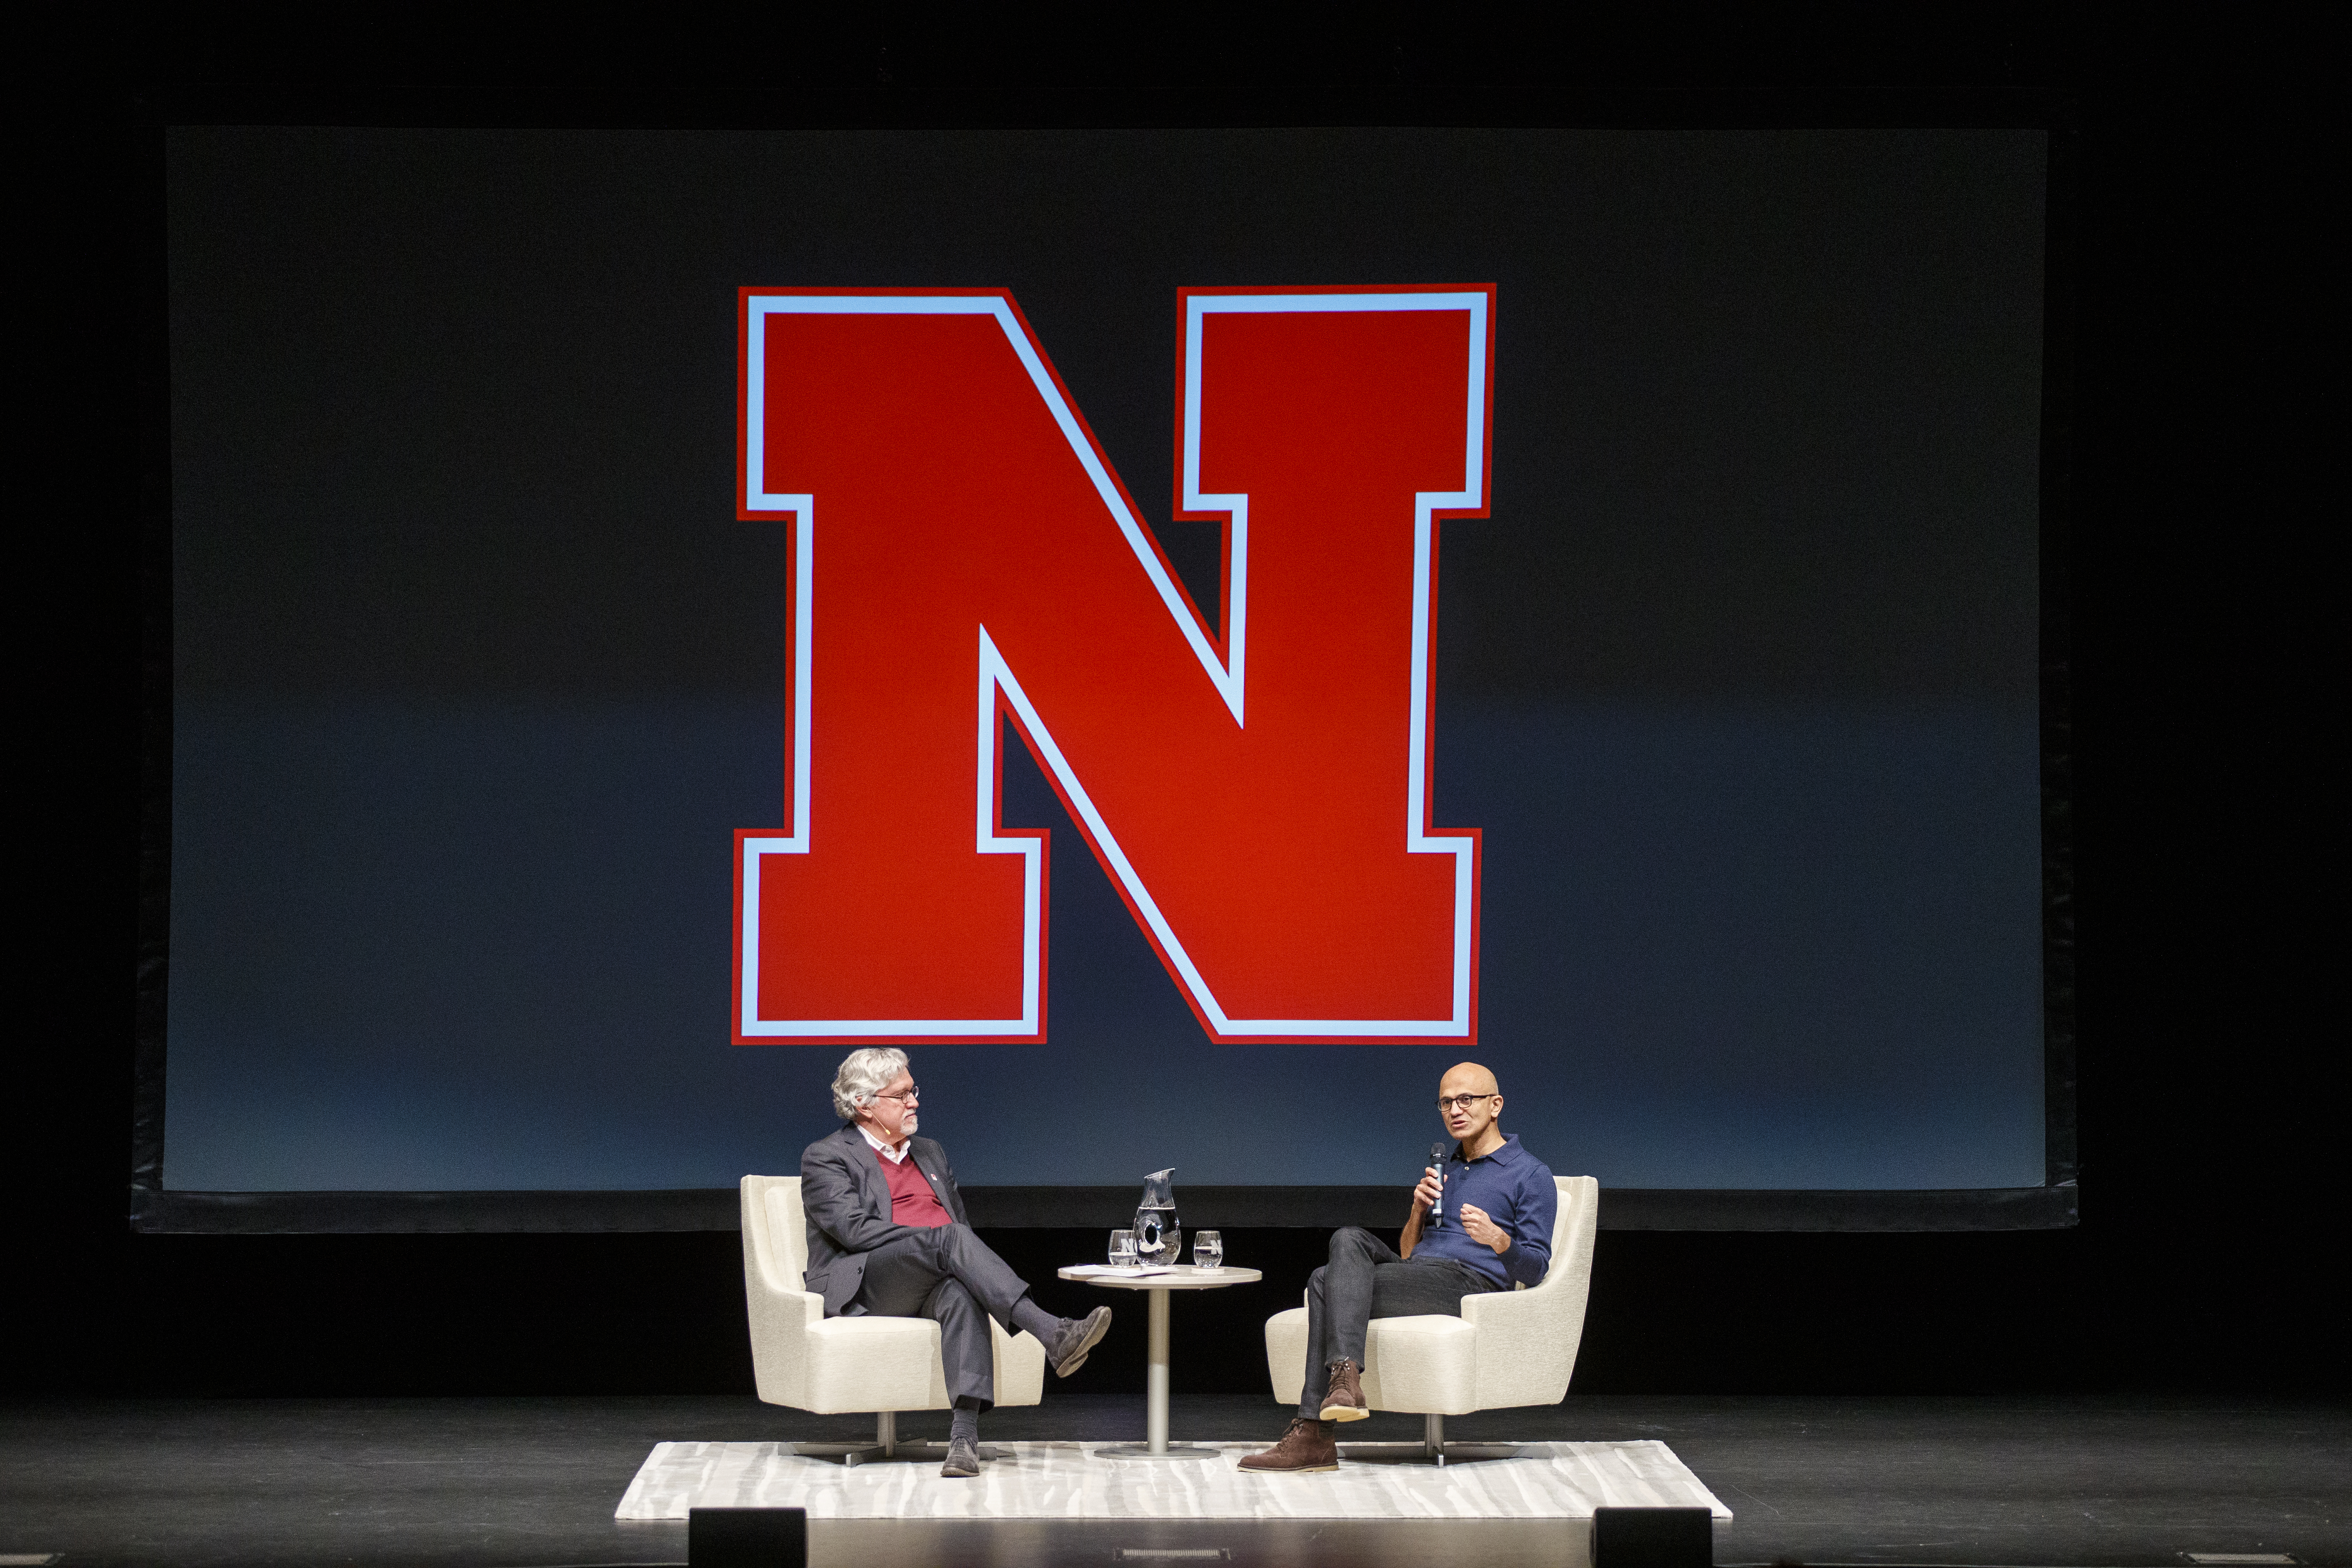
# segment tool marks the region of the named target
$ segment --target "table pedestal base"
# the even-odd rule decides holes
[[[1118,1278],[1105,1278],[1090,1267],[1084,1270],[1060,1269],[1061,1279],[1096,1279],[1118,1288],[1141,1289],[1147,1297],[1146,1442],[1108,1445],[1088,1450],[1093,1457],[1112,1460],[1211,1460],[1221,1457],[1221,1448],[1170,1443],[1170,1323],[1171,1290],[1179,1289],[1213,1289],[1234,1283],[1255,1282],[1263,1277],[1255,1269],[1197,1268],[1145,1276],[1131,1285]]]

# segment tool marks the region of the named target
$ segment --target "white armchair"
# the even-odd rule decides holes
[[[1423,1414],[1424,1420],[1423,1452],[1442,1464],[1449,1452],[1444,1437],[1444,1416],[1496,1408],[1556,1404],[1566,1395],[1586,1311],[1598,1209],[1598,1183],[1589,1177],[1555,1178],[1559,1194],[1550,1268],[1538,1287],[1463,1297],[1460,1318],[1434,1315],[1374,1319],[1370,1325],[1360,1387],[1370,1410]],[[1304,1306],[1275,1314],[1265,1325],[1269,1374],[1277,1401],[1295,1408],[1303,1394],[1307,1350],[1307,1313]],[[1451,1452],[1457,1458],[1496,1457],[1507,1451],[1456,1444]],[[1349,1445],[1369,1450],[1384,1445]]]
[[[872,1445],[800,1444],[801,1454],[840,1458],[847,1464],[897,1454],[896,1412],[950,1408],[951,1402],[945,1385],[939,1325],[926,1319],[870,1316],[824,1318],[823,1298],[801,1289],[808,1254],[799,1179],[746,1175],[740,1184],[747,1303],[758,1395],[762,1401],[820,1414],[877,1412],[877,1436]],[[1045,1348],[1030,1334],[1011,1334],[991,1320],[995,1404],[1002,1405],[1036,1405],[1042,1398]]]

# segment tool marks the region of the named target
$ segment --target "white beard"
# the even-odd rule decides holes
[[[902,1137],[910,1137],[918,1131],[919,1116],[910,1112],[902,1120],[900,1131]]]

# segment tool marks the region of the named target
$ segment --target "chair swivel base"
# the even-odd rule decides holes
[[[800,1457],[839,1459],[845,1467],[865,1463],[943,1461],[950,1446],[946,1440],[899,1440],[896,1434],[896,1412],[877,1412],[876,1438],[871,1444],[810,1442],[792,1444],[792,1451]],[[992,1445],[978,1445],[977,1453],[982,1462],[998,1459],[1001,1451]]]
[[[1338,1451],[1343,1459],[1358,1462],[1398,1464],[1431,1463],[1441,1466],[1450,1463],[1513,1458],[1521,1452],[1521,1444],[1451,1442],[1434,1449],[1420,1442],[1339,1443]]]
[[[1515,1443],[1446,1442],[1444,1432],[1444,1416],[1426,1414],[1424,1417],[1424,1436],[1421,1442],[1379,1442],[1340,1443],[1337,1447],[1342,1459],[1376,1463],[1433,1463],[1441,1466],[1448,1463],[1512,1458],[1520,1452],[1521,1445]]]
[[[845,1467],[873,1463],[908,1462],[943,1462],[950,1446],[946,1441],[906,1440],[887,1447],[877,1444],[794,1443],[792,1450],[800,1457],[839,1460]],[[979,1445],[976,1451],[982,1461],[992,1461],[1000,1458],[1000,1450],[993,1445]]]

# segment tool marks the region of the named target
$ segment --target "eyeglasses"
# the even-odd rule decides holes
[[[1435,1102],[1442,1113],[1456,1109],[1465,1110],[1475,1101],[1491,1098],[1500,1098],[1499,1094],[1463,1094],[1451,1097],[1442,1097]]]
[[[873,1099],[888,1099],[905,1102],[918,1101],[920,1097],[919,1087],[910,1086],[907,1090],[897,1093],[877,1093],[872,1096]]]

